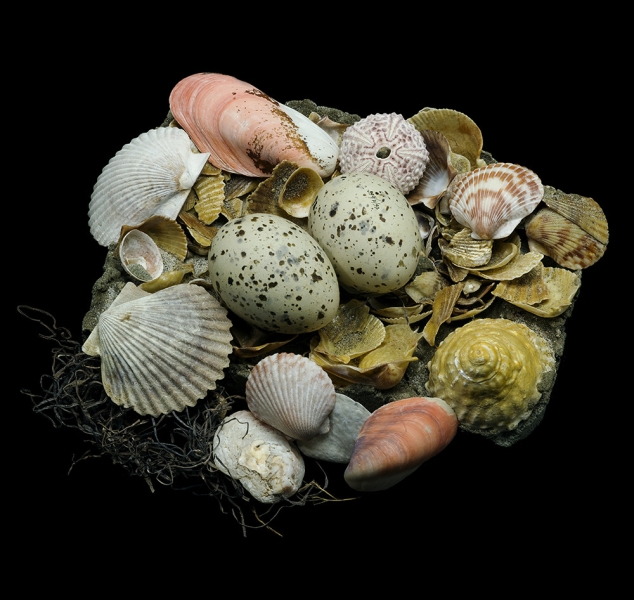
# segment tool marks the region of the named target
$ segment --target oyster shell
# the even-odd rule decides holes
[[[107,394],[116,404],[132,409],[139,414],[156,416],[182,410],[187,406],[193,406],[211,390],[215,389],[217,381],[224,376],[223,370],[228,366],[231,349],[231,323],[227,317],[227,312],[214,297],[198,285],[180,284],[169,287],[152,294],[142,291],[129,282],[109,308],[101,314],[97,325],[82,348],[86,354],[101,356],[102,381]]]
[[[527,418],[540,398],[545,375],[554,369],[555,361],[554,354],[548,342],[525,325],[501,318],[493,319],[477,319],[455,330],[440,344],[428,366],[430,374],[426,387],[431,394],[443,398],[455,411],[461,424],[474,429],[496,433],[515,429],[519,422]]]

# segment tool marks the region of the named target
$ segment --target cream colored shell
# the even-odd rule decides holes
[[[476,319],[451,333],[439,346],[428,366],[430,373],[426,387],[430,393],[444,399],[455,411],[460,422],[476,429],[496,433],[515,429],[520,422],[529,416],[542,394],[542,384],[545,374],[554,369],[554,354],[548,342],[525,325],[505,319]]]

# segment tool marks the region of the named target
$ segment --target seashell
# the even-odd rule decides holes
[[[97,179],[89,203],[89,224],[91,233],[98,243],[106,246],[118,241],[122,225],[136,226],[155,214],[175,220],[208,157],[207,153],[196,153],[191,141],[185,132],[177,128],[161,127],[142,134],[127,144],[111,159]]]
[[[542,208],[526,222],[525,230],[528,240],[529,247],[532,251],[541,253],[548,256],[557,262],[560,266],[571,269],[584,269],[596,263],[604,254],[606,246],[574,223],[550,208]]]
[[[404,479],[413,472],[423,463],[442,451],[454,438],[458,427],[458,423],[455,413],[445,401],[439,398],[417,397],[394,401],[379,408],[369,416],[363,425],[356,440],[352,456],[344,474],[345,481],[354,489],[360,491],[377,491],[387,489]]]
[[[130,281],[108,309],[102,313],[95,328],[82,348],[86,354],[101,356],[101,375],[106,394],[117,404],[132,409],[139,414],[156,416],[182,410],[187,406],[193,406],[211,390],[216,388],[216,382],[224,376],[223,369],[228,366],[231,349],[231,324],[226,311],[213,296],[198,285],[178,284],[151,294],[139,290]]]
[[[451,162],[451,151],[447,138],[437,131],[423,130],[422,135],[429,154],[429,159],[422,176],[417,184],[407,196],[408,202],[412,205],[423,204],[429,208],[434,208],[455,176],[458,172]]]
[[[525,325],[501,318],[491,319],[477,319],[455,330],[440,344],[428,366],[430,373],[426,388],[432,394],[442,397],[454,410],[461,424],[477,430],[498,433],[515,429],[520,422],[528,417],[539,400],[547,378],[554,372],[554,354],[548,342]]]
[[[435,339],[441,325],[451,319],[453,314],[456,303],[462,292],[464,287],[464,282],[459,282],[453,285],[449,285],[439,290],[434,299],[431,317],[425,326],[422,333],[423,337],[431,346],[435,346]]]
[[[462,226],[470,228],[475,239],[498,239],[509,236],[522,219],[532,213],[543,197],[543,187],[540,180],[535,173],[523,167],[509,163],[494,163],[454,177],[447,191],[448,205],[453,216]]]
[[[307,441],[298,440],[297,444],[301,452],[305,455],[316,459],[330,462],[347,464],[350,460],[358,434],[363,424],[370,415],[370,411],[361,404],[343,394],[337,393],[335,405],[330,415],[330,429],[327,433],[318,435]]]
[[[164,267],[162,257],[159,248],[150,236],[143,232],[137,229],[131,229],[123,238],[119,246],[119,255],[123,268],[129,275],[138,280],[144,282],[152,281],[161,275]]]
[[[176,84],[169,97],[171,111],[178,123],[189,135],[199,149],[210,153],[209,162],[225,171],[255,177],[269,176],[276,165],[283,160],[289,160],[303,167],[313,168],[321,177],[331,176],[335,168],[339,150],[335,141],[320,127],[299,112],[276,101],[252,85],[233,77],[217,73],[198,73],[185,78]]]
[[[213,461],[218,470],[241,483],[248,492],[257,500],[266,504],[274,504],[295,494],[301,486],[305,472],[305,465],[302,456],[292,442],[288,441],[282,433],[257,419],[250,411],[241,410],[226,417],[215,432],[213,442]]]
[[[417,185],[425,170],[429,157],[424,140],[420,132],[398,113],[369,115],[350,126],[344,131],[341,142],[339,157],[340,170],[342,174],[365,172],[377,175],[396,186],[405,195]]]
[[[225,179],[221,172],[199,177],[193,187],[196,197],[196,201],[193,208],[201,221],[208,225],[212,224],[221,213],[224,206],[225,196]]]
[[[427,107],[408,119],[419,131],[430,130],[440,132],[448,141],[453,153],[460,155],[459,159],[469,161],[468,171],[484,165],[480,157],[483,145],[483,139],[481,131],[474,121],[464,113],[451,109],[437,109]],[[457,170],[461,171],[463,167]]]
[[[442,255],[456,266],[464,268],[470,268],[479,267],[487,264],[491,257],[492,251],[493,241],[486,239],[474,239],[471,235],[470,229],[464,228],[453,236],[449,244],[440,248]]]
[[[248,407],[256,417],[274,427],[293,439],[308,440],[329,430],[329,415],[334,406],[336,397],[333,383],[323,369],[309,359],[296,354],[286,353],[272,354],[263,359],[252,369],[247,380],[245,394]]]
[[[136,229],[148,235],[156,244],[160,249],[172,254],[181,261],[186,259],[187,253],[187,238],[182,228],[176,221],[160,215],[156,215],[147,219],[141,223],[132,227],[127,225],[121,226],[121,233],[119,244],[125,235],[132,229]]]
[[[304,167],[300,167],[291,174],[285,183],[281,191],[278,201],[279,206],[287,213],[293,217],[298,218],[303,218],[307,217],[311,206],[318,192],[324,184],[322,178],[312,169]]]
[[[528,273],[538,265],[540,264],[543,258],[543,254],[531,251],[526,253],[519,253],[514,254],[512,260],[499,267],[486,269],[473,269],[472,271],[482,278],[497,281],[508,281],[516,279]]]

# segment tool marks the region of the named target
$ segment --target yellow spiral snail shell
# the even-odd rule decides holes
[[[529,416],[542,394],[541,386],[545,374],[554,369],[555,357],[549,343],[525,325],[501,318],[497,319],[477,319],[455,330],[440,345],[428,366],[430,373],[426,386],[431,395],[444,399],[453,409],[460,423],[475,429],[496,433],[512,430],[523,420]]]

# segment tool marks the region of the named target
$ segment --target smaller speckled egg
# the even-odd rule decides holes
[[[368,293],[387,293],[403,287],[414,274],[422,247],[422,242],[415,214],[404,195],[393,185],[379,176],[363,172],[358,172],[333,178],[320,189],[312,205],[308,218],[308,232],[323,247],[331,261],[341,284],[359,292]]]
[[[309,234],[287,219],[269,214],[252,214],[230,221],[220,228],[211,245],[208,257],[210,281],[229,309],[246,321],[264,330],[295,334],[314,331],[329,323],[336,314],[339,304],[339,289],[335,271],[325,252]]]

